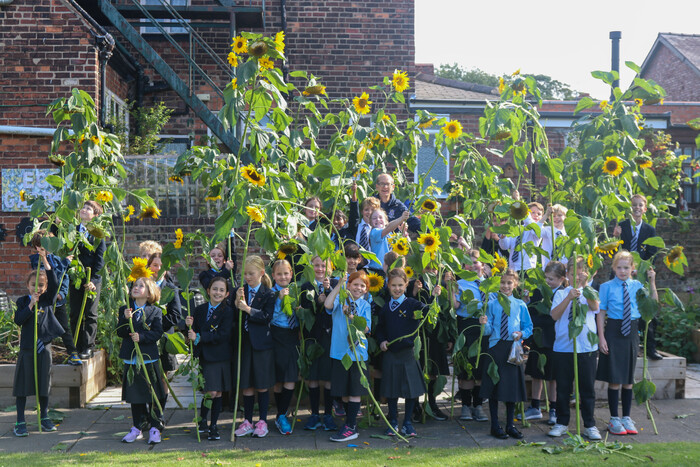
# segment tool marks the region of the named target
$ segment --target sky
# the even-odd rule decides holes
[[[561,0],[479,0],[415,0],[416,63],[433,63],[437,69],[440,64],[455,62],[466,68],[477,68],[495,75],[509,74],[518,69],[527,74],[544,74],[567,84],[574,90],[591,94],[594,98],[606,99],[611,93],[604,83],[591,77],[592,70],[611,70],[611,48],[610,31],[622,31],[620,47],[621,88],[626,89],[634,78],[634,72],[625,67],[625,61],[632,61],[641,66],[660,32],[700,34],[700,0],[591,0],[583,1]]]

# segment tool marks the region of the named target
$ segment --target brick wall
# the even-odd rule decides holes
[[[660,44],[647,67],[642,77],[646,79],[652,79],[666,90],[667,94],[667,100],[671,101],[700,102],[700,76],[677,56],[664,44]]]

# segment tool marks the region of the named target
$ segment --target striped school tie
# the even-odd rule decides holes
[[[624,336],[629,336],[631,329],[631,301],[628,289],[628,286],[626,282],[622,282],[623,294],[623,315],[621,329],[621,334]]]
[[[517,268],[516,264],[520,257],[520,251],[517,250],[518,246],[520,246],[522,241],[522,240],[521,236],[518,236],[516,242],[513,253],[511,259],[511,263],[513,267]]]
[[[141,317],[143,313],[142,310],[144,309],[141,307],[135,310],[132,315],[132,321],[134,322],[138,322]]]
[[[368,236],[368,232],[369,226],[366,224],[364,224],[360,233],[360,246],[366,250],[370,250],[370,245]]]
[[[41,339],[38,339],[37,342],[37,354],[38,354],[42,353],[45,348],[45,345]]]
[[[249,298],[248,305],[251,306],[256,294],[256,290],[250,289],[249,294]],[[247,333],[249,329],[248,321],[249,315],[249,314],[246,314],[245,317],[244,324],[244,328]]]
[[[476,280],[474,281],[476,285],[476,286],[479,291],[480,298],[481,302],[485,302],[486,298],[486,295],[480,288],[481,281],[480,280]]]
[[[206,319],[207,323],[210,320],[216,307],[209,305],[208,311]]]
[[[562,235],[562,232],[561,231],[557,231],[555,234],[555,236],[552,247],[553,252],[552,257],[553,260],[558,260],[558,255],[556,251],[556,242],[558,238]]]
[[[638,245],[638,235],[636,226],[632,228],[632,237],[630,245],[630,252],[637,251]]]
[[[500,336],[501,340],[508,340],[509,335],[508,326],[508,316],[505,312],[504,309],[502,312],[501,321]]]

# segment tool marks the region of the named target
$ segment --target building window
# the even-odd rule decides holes
[[[107,90],[105,97],[105,104],[107,111],[107,121],[114,126],[114,130],[113,131],[120,134],[125,134],[128,141],[129,127],[129,110],[126,102],[118,97],[114,92]]]
[[[418,183],[422,177],[424,180],[424,189],[431,185],[431,179],[436,181],[436,185],[441,191],[436,192],[436,196],[443,199],[447,197],[447,193],[442,189],[450,179],[450,160],[449,153],[445,147],[441,153],[437,151],[435,144],[435,135],[439,132],[439,128],[432,128],[427,130],[429,139],[422,138],[422,144],[418,151],[416,169],[414,173],[414,182]],[[449,118],[449,115],[437,115],[438,118]]]
[[[171,26],[173,27],[163,26],[164,23],[179,23],[178,19],[173,18],[171,19],[161,19],[159,22],[165,31],[170,34],[187,34],[188,30],[183,27],[179,27]],[[161,34],[160,30],[154,26],[144,26],[140,28],[141,30],[141,34]],[[168,0],[168,3],[173,6],[190,6],[190,0]],[[161,0],[141,0],[141,5],[148,6],[156,5],[158,6],[162,5]],[[147,18],[140,20],[145,23],[152,24],[151,20]],[[190,20],[184,20],[188,22]]]
[[[691,180],[686,182],[681,185],[684,199],[689,205],[696,205],[700,204],[700,190],[698,186],[698,178],[692,178],[698,171],[694,169],[700,161],[700,149],[695,147],[694,145],[680,145],[675,151],[676,155],[685,155],[689,157],[683,162],[682,171]]]

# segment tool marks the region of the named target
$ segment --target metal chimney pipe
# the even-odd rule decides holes
[[[611,69],[611,70],[618,73],[618,79],[613,82],[612,87],[613,91],[616,87],[619,87],[620,56],[620,47],[621,31],[610,31],[609,37],[612,41]],[[612,102],[614,99],[614,94],[611,89],[611,94],[610,101]]]

